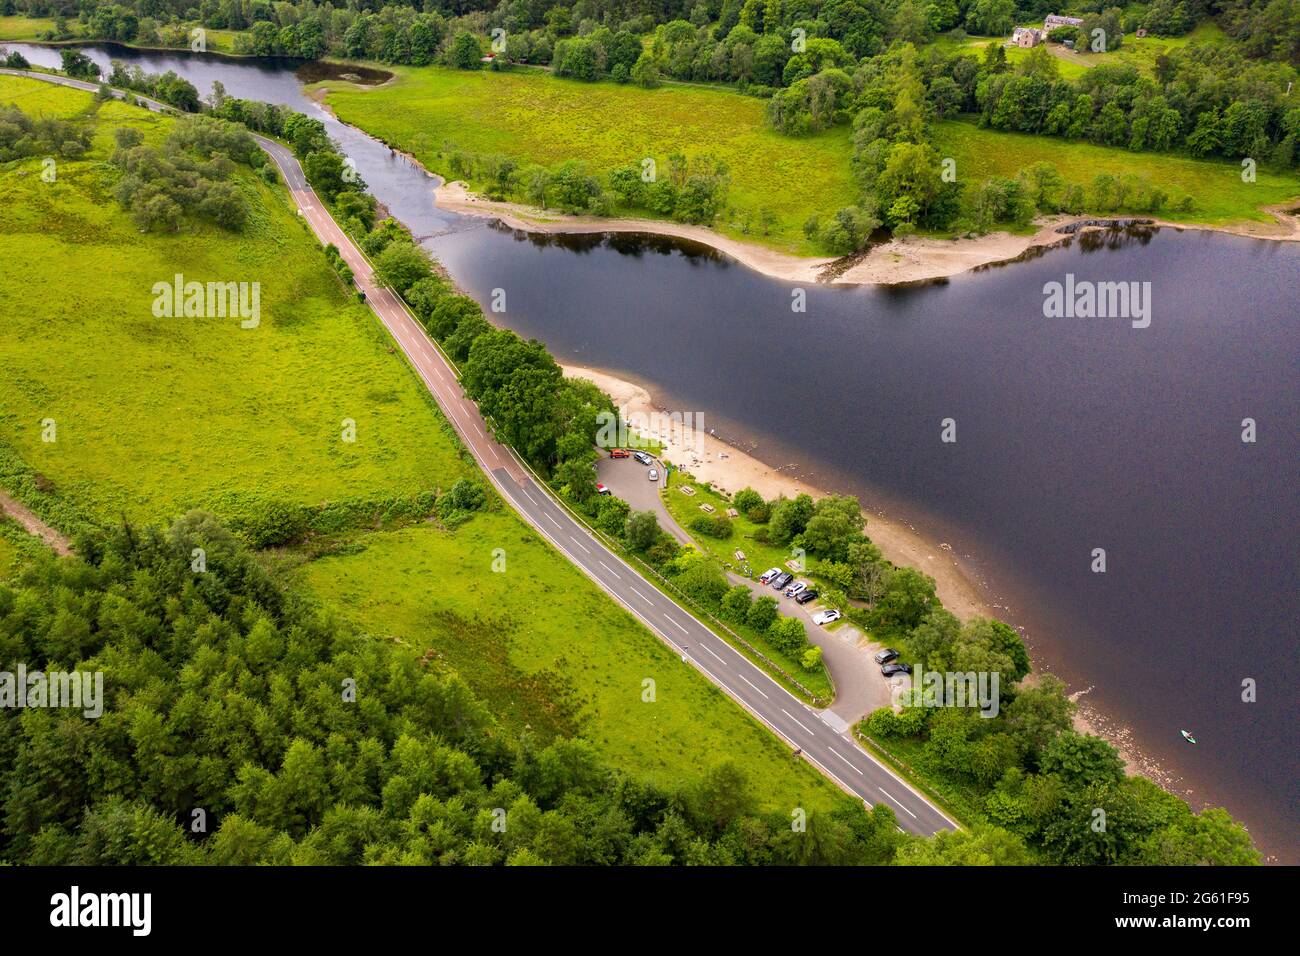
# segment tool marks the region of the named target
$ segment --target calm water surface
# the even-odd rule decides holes
[[[1227,805],[1278,858],[1296,862],[1300,796],[1296,701],[1299,582],[1300,247],[1170,229],[1107,239],[1082,237],[1035,258],[925,287],[898,290],[809,287],[807,313],[791,313],[791,285],[764,278],[698,246],[644,237],[532,236],[435,210],[428,176],[380,143],[330,118],[302,94],[291,63],[114,50],[112,55],[156,72],[173,68],[205,93],[217,79],[234,95],[280,102],[321,117],[382,202],[423,240],[465,289],[486,304],[494,288],[505,288],[510,311],[493,319],[544,341],[560,360],[608,369],[652,387],[666,408],[703,412],[718,432],[774,464],[910,522],[932,539],[946,542],[1009,620],[1024,629],[1037,657],[1132,734],[1140,748],[1175,776],[1192,801]],[[1044,319],[1042,286],[1070,274],[1081,280],[1151,282],[1151,328],[1134,330],[1125,319]],[[11,43],[36,63],[57,65],[57,52]],[[1240,425],[1247,416],[1258,422],[1258,442],[1243,445]],[[956,419],[957,443],[940,442],[940,421]],[[1091,551],[1106,549],[1108,573],[1090,572]],[[1240,700],[1247,677],[1259,686],[1256,704]],[[1194,748],[1178,737],[1184,727],[1199,739]],[[94,59],[107,66],[107,50],[92,48]]]

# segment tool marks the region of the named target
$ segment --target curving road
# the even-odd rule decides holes
[[[493,440],[474,402],[463,395],[455,370],[398,297],[377,279],[370,263],[335,222],[309,185],[297,160],[288,148],[261,135],[253,134],[278,167],[297,206],[321,242],[334,244],[353,272],[355,282],[496,488],[521,516],[583,572],[701,672],[846,791],[870,803],[891,806],[903,831],[927,835],[956,828],[954,823],[924,797],[859,746],[843,731],[823,721],[821,713],[805,706],[749,660],[676,603],[670,600],[575,520],[534,477],[513,450]],[[26,76],[94,92],[99,86],[63,77],[0,69],[0,74]],[[163,104],[140,97],[154,111],[170,109]]]

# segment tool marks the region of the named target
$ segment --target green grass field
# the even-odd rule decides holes
[[[49,479],[56,495],[106,523],[126,517],[162,523],[192,505],[218,511],[229,493],[259,492],[298,502],[450,486],[460,475],[477,474],[426,391],[391,348],[375,317],[347,295],[281,189],[243,180],[256,214],[241,236],[187,224],[177,236],[141,235],[108,192],[112,127],[133,124],[160,143],[171,121],[119,103],[94,104],[91,95],[30,80],[0,76],[0,102],[96,124],[95,147],[84,160],[59,163],[55,183],[42,183],[36,159],[0,165],[0,310],[7,319],[0,334],[0,442]],[[825,808],[839,792],[643,628],[500,503],[451,533],[431,524],[382,533],[357,529],[331,542],[335,556],[314,558],[316,548],[267,557],[268,565],[308,586],[326,607],[381,637],[395,637],[432,652],[433,664],[459,670],[509,726],[556,733],[576,730],[595,743],[612,765],[676,788],[727,757],[745,769],[763,806]],[[236,320],[158,319],[151,314],[152,284],[179,272],[196,279],[261,280],[262,324],[242,330]],[[4,528],[0,534],[0,575],[22,548]],[[343,416],[357,420],[356,445],[339,441]],[[40,422],[50,416],[57,423],[57,441],[42,443]],[[641,704],[642,680],[657,682],[657,704]],[[507,573],[490,573],[494,548],[505,549]]]
[[[510,514],[480,515],[451,535],[425,526],[367,535],[363,552],[317,559],[302,571],[310,589],[376,636],[404,635],[420,648],[431,648],[518,730],[527,722],[538,733],[582,733],[616,764],[670,789],[726,758],[737,759],[769,808],[825,807],[834,799],[831,785],[800,762],[791,760],[790,751],[648,633],[627,613],[602,595],[582,574],[563,561]],[[644,680],[654,680],[655,702],[642,701]],[[494,549],[504,552],[504,571],[493,574]]]
[[[142,235],[107,193],[112,125],[136,125],[158,142],[168,121],[121,103],[100,106],[94,151],[83,161],[58,163],[55,183],[42,182],[39,159],[11,163],[0,180],[0,204],[6,209],[0,259],[24,268],[6,268],[0,278],[0,300],[10,303],[0,354],[8,385],[0,419],[0,441],[7,443],[81,509],[111,522],[121,516],[160,520],[198,504],[214,506],[226,492],[251,492],[297,504],[416,493],[473,471],[408,374],[388,356],[388,341],[366,308],[348,296],[281,190],[242,177],[241,186],[254,204],[253,220],[242,235],[196,224],[175,235]],[[261,325],[243,329],[238,319],[154,318],[152,285],[180,273],[191,280],[260,282]],[[36,81],[2,78],[0,102],[15,102],[30,114],[69,115],[87,107],[90,96]],[[356,443],[342,442],[342,420],[356,421]],[[54,419],[57,440],[43,442],[41,421]]]
[[[1146,178],[1174,196],[1191,195],[1196,207],[1188,214],[1179,214],[1167,209],[1159,215],[1167,219],[1216,225],[1244,221],[1272,221],[1260,207],[1283,202],[1300,196],[1300,175],[1275,173],[1260,167],[1256,183],[1242,183],[1240,164],[1231,161],[1201,160],[1179,155],[1137,152],[1054,138],[978,128],[973,119],[935,123],[935,146],[941,156],[955,158],[958,177],[975,184],[991,176],[1013,178],[1018,171],[1038,161],[1051,162],[1068,182],[1086,186],[1102,171],[1117,176],[1131,174]]]
[[[342,119],[408,151],[434,172],[446,172],[439,152],[451,145],[473,153],[498,153],[549,166],[567,159],[582,158],[597,173],[652,157],[663,168],[670,153],[714,156],[727,164],[731,181],[728,199],[735,210],[757,216],[762,208],[772,209],[780,223],[770,237],[742,233],[735,212],[717,225],[724,233],[792,251],[812,254],[800,229],[812,213],[828,215],[858,199],[849,169],[850,138],[847,126],[801,140],[785,137],[764,126],[764,101],[721,89],[667,85],[654,91],[607,82],[585,83],[531,71],[481,72],[395,67],[396,79],[383,87],[367,89],[342,81],[327,81],[328,103]]]
[[[19,41],[38,39],[44,32],[55,29],[55,22],[53,18],[31,18],[14,15],[0,16],[0,44],[6,40]],[[74,33],[79,33],[79,23],[74,19],[68,21],[68,30]]]

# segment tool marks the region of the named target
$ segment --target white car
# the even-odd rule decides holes
[[[792,598],[808,588],[807,582],[797,582],[787,587],[784,593],[786,597]]]
[[[759,579],[760,583],[767,584],[780,573],[780,568],[770,568],[761,575]]]
[[[652,481],[658,481],[659,475],[657,469],[651,468],[648,472],[648,479]]]
[[[824,626],[840,619],[842,615],[839,610],[831,609],[827,609],[814,614],[812,618],[813,623]]]

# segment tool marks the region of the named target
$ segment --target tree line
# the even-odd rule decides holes
[[[710,155],[689,156],[679,153],[668,154],[662,167],[652,159],[643,159],[599,174],[580,160],[566,160],[547,167],[537,163],[524,164],[501,154],[475,154],[449,144],[441,154],[452,177],[470,180],[490,199],[516,201],[575,214],[608,215],[618,211],[645,212],[687,223],[711,225],[726,209],[730,181],[726,165]]]

